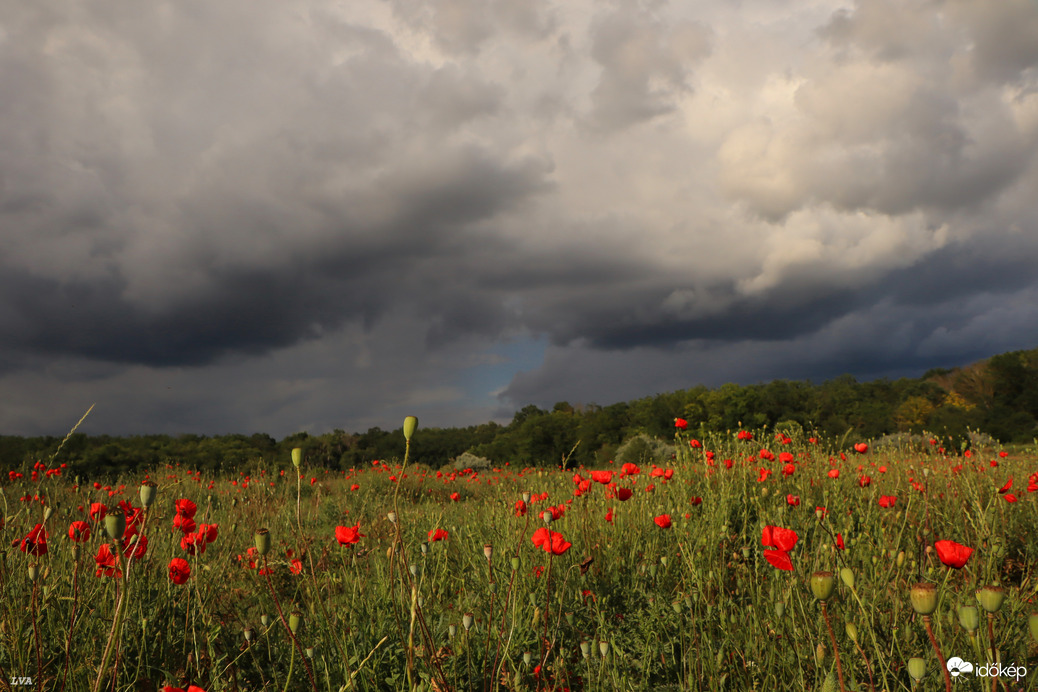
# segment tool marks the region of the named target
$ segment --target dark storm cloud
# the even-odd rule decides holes
[[[385,425],[413,410],[440,424],[486,419],[499,405],[489,391],[516,405],[555,398],[615,400],[699,382],[900,372],[1030,345],[1037,251],[1033,190],[1038,189],[1038,5],[1028,2],[717,2],[395,0],[345,8],[325,0],[188,2],[157,6],[116,0],[63,4],[0,2],[0,387],[13,395],[0,404],[0,424],[10,430],[50,430],[103,399],[95,420],[107,430],[290,430]],[[511,340],[535,351],[549,345],[542,365],[508,380],[498,346]]]

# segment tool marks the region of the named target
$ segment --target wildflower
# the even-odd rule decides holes
[[[661,528],[665,529],[669,529],[672,525],[671,518],[669,514],[663,514],[654,518],[654,522]]]
[[[688,422],[682,418],[675,418],[675,428],[682,430],[686,430],[688,426]]]
[[[615,472],[611,471],[592,471],[590,475],[592,480],[604,485],[611,482]]]
[[[792,475],[795,473],[796,467],[792,463],[788,463],[784,465],[782,472],[784,474],[782,475],[787,477]]]
[[[788,505],[795,507],[800,505],[800,497],[796,495],[787,494],[786,500]]]
[[[359,538],[366,537],[364,534],[359,533],[359,523],[353,527],[337,526],[335,530],[335,537],[340,545],[355,544],[359,542]]]
[[[689,442],[690,448],[697,449],[702,448],[702,444],[697,440],[692,438]]]
[[[836,538],[836,542],[835,547],[840,550],[845,550],[845,543],[841,533],[837,533]]]
[[[189,563],[185,559],[177,557],[171,560],[168,567],[169,576],[170,580],[179,585],[185,584],[190,576],[191,571]]]
[[[883,508],[889,508],[893,507],[896,501],[896,496],[881,496],[878,501],[879,506]]]
[[[614,509],[609,507],[605,516],[605,520],[611,524],[613,523],[614,519]]]
[[[98,503],[91,503],[89,514],[92,521],[99,521],[103,520],[107,513],[107,507],[102,503],[96,502]]]
[[[428,536],[430,542],[435,542],[445,540],[449,538],[449,535],[447,531],[442,529],[437,528],[429,531]]]
[[[96,572],[96,576],[106,576],[118,578],[122,578],[122,572],[118,567],[119,561],[117,556],[113,554],[109,543],[102,543],[94,560],[98,567]]]
[[[640,469],[637,465],[627,462],[622,465],[620,476],[621,478],[625,476],[634,475],[640,474]]]
[[[762,544],[767,548],[775,548],[771,550],[764,550],[764,556],[774,567],[786,571],[793,571],[793,566],[788,553],[795,545],[798,540],[798,536],[795,531],[781,527],[768,525],[762,530]]]
[[[698,506],[702,504],[702,497],[698,496],[695,496],[690,499],[690,503],[695,506]]]
[[[840,474],[839,469],[833,468],[828,471],[828,477],[834,479],[838,479]]]
[[[526,515],[528,509],[527,504],[521,499],[516,501],[515,506],[515,517],[521,517]]]
[[[458,502],[460,499],[460,494],[457,492],[455,492],[450,495],[450,499],[455,502]]]
[[[192,519],[195,515],[197,510],[197,505],[192,501],[188,499],[179,499],[175,501],[175,510],[177,515]]]
[[[1013,483],[1013,479],[1011,476],[1008,480],[998,491],[999,494],[1005,494],[1012,487]]]
[[[290,565],[290,571],[294,574],[301,574],[303,567],[302,563],[300,559],[296,558],[291,560]]]
[[[956,569],[961,569],[967,562],[973,552],[973,549],[949,540],[943,540],[935,542],[934,546],[942,563],[946,566]]]
[[[858,443],[854,445],[854,449],[856,453],[863,454],[867,453],[869,448],[867,444],[862,442],[863,443]]]
[[[42,524],[36,524],[32,530],[20,541],[20,548],[21,552],[38,557],[47,553],[48,549],[47,541],[48,537],[48,533]]]
[[[82,521],[73,521],[70,525],[68,534],[70,539],[77,543],[89,540],[91,533],[89,523]]]
[[[535,546],[542,547],[547,552],[557,555],[561,555],[568,551],[572,544],[566,541],[560,532],[552,531],[545,527],[542,527],[534,532],[531,539]]]

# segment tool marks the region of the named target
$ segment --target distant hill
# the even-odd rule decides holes
[[[500,464],[527,466],[561,463],[593,465],[613,459],[625,441],[672,438],[674,418],[686,418],[690,430],[702,436],[740,429],[777,429],[829,438],[845,445],[894,433],[928,433],[946,440],[950,450],[968,444],[968,430],[981,431],[1002,442],[1031,442],[1038,434],[1038,349],[1001,354],[960,368],[928,370],[922,377],[860,382],[848,374],[819,384],[783,380],[751,385],[728,384],[712,389],[701,386],[610,405],[556,403],[550,411],[529,405],[516,412],[508,426],[491,422],[463,428],[423,428],[415,438],[412,459],[437,468],[467,451]],[[376,459],[402,458],[404,450],[401,431],[373,428],[363,433],[332,432],[314,437],[302,432],[278,441],[268,435],[182,436],[154,435],[126,437],[71,435],[55,458],[62,438],[0,436],[0,469],[20,471],[37,460],[65,464],[87,476],[179,463],[198,469],[245,469],[287,460],[292,447],[303,447],[309,464],[337,469],[359,467]]]

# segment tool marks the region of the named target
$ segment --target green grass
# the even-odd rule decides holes
[[[73,470],[3,480],[4,523],[0,548],[0,674],[4,682],[31,676],[34,690],[145,690],[194,684],[210,692],[229,690],[457,689],[726,690],[839,689],[831,638],[807,581],[815,571],[853,571],[854,589],[841,582],[827,606],[846,688],[903,690],[944,688],[941,665],[907,595],[912,583],[935,583],[939,596],[931,627],[944,655],[983,664],[992,659],[986,617],[973,637],[958,623],[957,605],[976,605],[975,590],[989,583],[1005,587],[1006,600],[992,619],[991,633],[1003,664],[1027,665],[1030,673],[1015,688],[1035,689],[1036,649],[1027,621],[1035,606],[1036,494],[1026,489],[1038,466],[1035,450],[976,450],[971,457],[840,452],[796,439],[785,445],[758,432],[754,442],[719,436],[692,450],[679,432],[679,458],[657,464],[674,470],[673,479],[650,478],[651,466],[617,483],[635,490],[628,502],[607,498],[603,483],[574,498],[574,472],[588,478],[591,470],[498,469],[471,475],[389,463],[341,472],[310,469],[302,459],[300,482],[291,462],[236,478],[199,477],[180,467],[144,470],[104,490],[86,478],[75,488]],[[146,520],[147,552],[118,579],[95,575],[97,550],[107,539],[102,521],[76,554],[67,533],[70,521],[86,519],[91,502],[141,504],[137,491],[146,474],[159,486]],[[217,524],[218,536],[201,554],[187,555],[173,526],[174,502],[184,497],[197,503],[196,523]],[[573,547],[553,557],[531,542],[540,510],[570,501],[564,516],[551,524]],[[765,558],[761,530],[769,525],[793,529],[800,539],[789,553],[794,571],[777,570]],[[976,549],[962,570],[949,569],[939,561],[932,544],[945,538]],[[48,552],[36,558],[19,550],[21,542],[48,509]],[[248,566],[256,530],[270,529],[269,576]],[[171,582],[167,567],[174,556],[189,560],[192,575],[183,586]],[[354,546],[338,546],[334,527],[358,525],[365,536]],[[917,689],[905,667],[913,656],[926,660],[927,675]],[[514,506],[524,492],[549,494],[518,518]],[[296,613],[302,623],[293,638],[279,614]],[[794,454],[795,473],[783,476],[782,451]],[[449,538],[421,547],[436,528],[447,530]],[[1012,477],[1015,504],[997,491]],[[884,494],[898,497],[893,509],[878,506]],[[653,523],[660,514],[672,515],[671,529]],[[387,519],[399,491],[397,525]],[[776,460],[746,459],[766,448]],[[857,627],[857,644],[847,635],[846,621]],[[123,612],[115,617],[119,590],[123,590]],[[788,506],[786,495],[800,496],[800,506]],[[832,547],[839,533],[847,549]],[[759,482],[761,467],[774,473]]]

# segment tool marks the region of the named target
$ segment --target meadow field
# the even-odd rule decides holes
[[[115,479],[81,477],[60,456],[6,472],[0,480],[0,683],[9,690],[271,690],[850,690],[1038,690],[1038,605],[1034,602],[1038,569],[1038,451],[1034,447],[951,449],[935,438],[915,450],[747,429],[699,439],[676,420],[672,456],[593,468],[495,467],[475,470],[410,464],[408,454],[422,443],[422,431],[408,419],[406,457],[347,469],[314,468],[301,451],[282,459],[259,460],[231,476],[215,477],[171,462]]]

